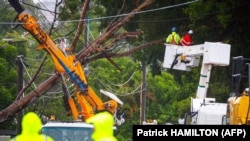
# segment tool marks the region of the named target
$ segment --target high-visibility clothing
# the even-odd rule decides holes
[[[93,131],[91,138],[92,136],[93,141],[117,141],[113,134],[114,134],[114,127],[113,129],[114,123],[114,119],[113,115],[108,112],[104,111],[106,112],[102,112],[95,115],[86,120],[87,123],[92,123],[94,126],[94,133]]]
[[[37,114],[33,112],[28,112],[30,113],[25,114],[23,118],[22,119],[22,124],[21,122],[22,129],[21,134],[17,135],[17,136],[12,138],[10,141],[45,141],[45,140],[49,141],[53,141],[53,138],[50,137],[39,133],[42,127],[42,123],[41,120]]]
[[[48,141],[48,136],[45,135],[44,137],[44,141]],[[11,140],[15,141],[18,141],[16,137],[15,137]]]
[[[192,38],[190,34],[187,34],[182,37],[180,42],[182,46],[189,46],[193,44],[193,42]]]
[[[171,35],[170,33],[166,39],[166,43],[174,44],[178,45],[180,43],[180,39],[181,39],[179,35],[180,34],[175,33],[177,32],[172,32]]]

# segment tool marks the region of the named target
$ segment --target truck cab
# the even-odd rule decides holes
[[[94,127],[92,124],[88,124],[84,122],[76,122],[78,121],[71,122],[73,121],[66,122],[62,122],[50,121],[48,122],[42,126],[41,133],[46,134],[44,135],[51,136],[54,140],[55,141],[92,141],[91,136],[93,132]]]
[[[185,114],[184,120],[184,124],[187,125],[219,125],[223,124],[223,118],[226,112],[227,108],[227,103],[222,103],[212,102],[208,101],[210,102],[201,102],[197,111],[195,112],[190,112]]]

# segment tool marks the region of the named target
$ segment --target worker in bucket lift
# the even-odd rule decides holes
[[[182,46],[189,46],[193,45],[193,41],[192,37],[193,33],[193,30],[189,30],[181,39],[180,42]],[[190,63],[190,59],[187,59],[189,58],[184,55],[181,55],[181,62],[185,63],[186,64]]]
[[[180,42],[182,46],[189,46],[193,45],[192,34],[193,36],[193,30],[189,30],[188,33],[187,33],[181,38]]]
[[[26,113],[22,119],[22,124],[21,122],[22,129],[21,134],[18,135],[10,139],[10,141],[54,141],[52,137],[42,134],[40,134],[40,131],[42,127],[42,122],[38,115],[36,113],[32,112],[28,112],[27,115]]]
[[[176,27],[172,27],[172,32],[168,35],[166,39],[166,43],[177,45],[181,44],[180,43],[180,39],[181,39],[178,33],[176,33]]]
[[[112,134],[114,134],[114,117],[109,112],[105,111],[100,113],[99,113],[90,118],[86,120],[86,123],[89,123],[94,125],[94,131],[91,136],[91,137],[93,140],[94,141],[117,141],[116,137]]]

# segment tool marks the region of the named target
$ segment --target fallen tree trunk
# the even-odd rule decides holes
[[[56,81],[60,78],[59,75],[55,74],[41,84],[33,91],[26,95],[21,99],[15,101],[10,105],[6,108],[1,111],[0,112],[0,122],[3,122],[14,115],[14,114],[18,112],[33,102],[41,96],[56,83]]]

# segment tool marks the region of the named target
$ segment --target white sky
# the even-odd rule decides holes
[[[33,0],[34,3],[42,3],[43,6],[46,6],[42,8],[44,8],[49,10],[52,11],[54,10],[54,5],[55,7],[54,3],[57,1],[55,0]],[[42,12],[50,22],[53,20],[54,16],[54,14],[53,16],[50,12],[46,11],[42,11]]]

